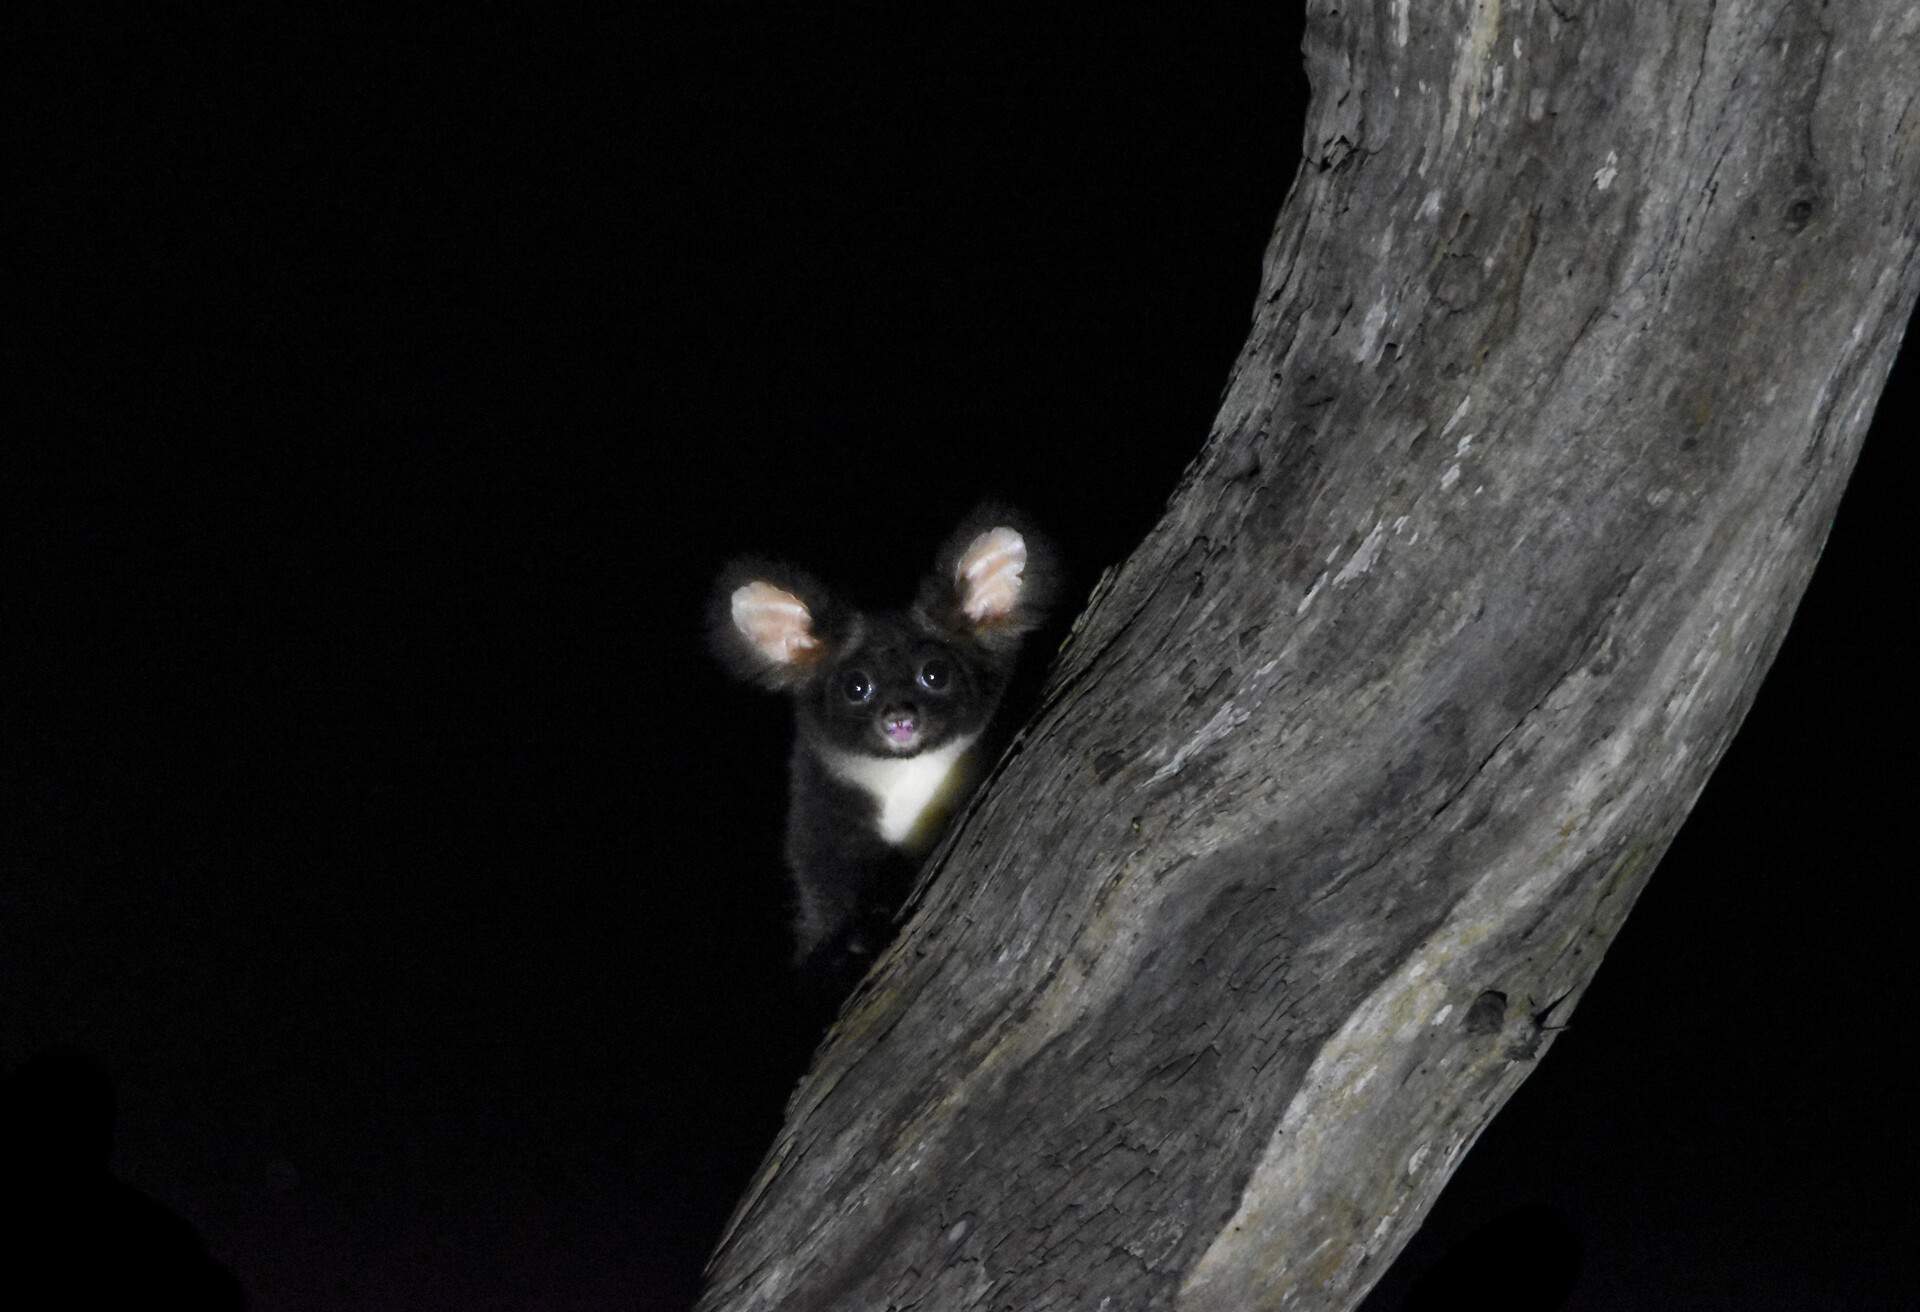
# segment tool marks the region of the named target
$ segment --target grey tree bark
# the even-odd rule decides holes
[[[1551,1043],[1745,713],[1805,587],[1920,287],[1920,13],[1908,0],[1727,0],[1692,2],[1312,0],[1304,48],[1314,92],[1301,167],[1269,247],[1254,317],[1211,434],[1156,530],[1097,593],[1055,669],[1041,712],[933,863],[916,915],[831,1033],[709,1268],[705,1309],[1329,1309],[1354,1307],[1421,1220],[1462,1154]]]

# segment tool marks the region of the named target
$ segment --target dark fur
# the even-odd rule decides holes
[[[968,516],[942,546],[911,607],[901,611],[857,612],[803,571],[766,561],[740,560],[723,571],[710,608],[710,634],[719,659],[738,677],[793,698],[797,733],[791,756],[786,854],[794,890],[796,960],[811,970],[848,982],[892,936],[893,919],[938,828],[905,847],[890,845],[877,830],[878,811],[870,795],[830,772],[819,754],[823,749],[885,758],[893,754],[875,725],[889,710],[913,716],[921,736],[913,755],[937,750],[958,736],[980,735],[955,768],[966,772],[945,813],[954,814],[999,744],[989,727],[1017,662],[1022,639],[1042,622],[1058,588],[1057,558],[1021,515],[1003,506],[984,505]],[[768,582],[803,601],[821,645],[811,660],[796,666],[771,665],[733,625],[730,599],[735,589],[754,581]],[[964,595],[954,582],[955,566],[975,537],[1001,525],[1021,532],[1028,555],[1013,613],[992,623],[976,624],[962,610]],[[934,658],[946,663],[946,687],[936,692],[916,680]],[[843,686],[857,669],[873,688],[865,702],[850,702]]]

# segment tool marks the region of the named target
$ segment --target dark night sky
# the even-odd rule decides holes
[[[697,25],[566,27],[487,15],[348,30],[307,17],[36,33],[13,85],[14,128],[30,155],[8,376],[26,417],[10,425],[0,708],[0,1076],[54,1044],[75,1048],[111,1076],[120,1104],[114,1174],[189,1222],[262,1308],[681,1308],[818,1035],[785,975],[778,846],[785,731],[781,706],[723,681],[700,645],[699,604],[721,561],[742,549],[787,554],[882,601],[902,597],[948,523],[986,491],[1016,499],[1058,534],[1086,580],[1138,542],[1201,440],[1248,317],[1263,242],[1296,164],[1303,97],[1293,4],[1169,17],[1154,6],[906,25],[877,5],[816,14],[717,4]],[[1910,1025],[1907,879],[1886,852],[1912,776],[1910,582],[1899,573],[1917,370],[1906,352],[1810,593],[1753,713],[1559,1043],[1472,1154],[1371,1311],[1422,1306],[1414,1281],[1445,1257],[1532,1308],[1574,1263],[1573,1309],[1903,1307],[1913,1292],[1910,1085],[1881,1073]]]

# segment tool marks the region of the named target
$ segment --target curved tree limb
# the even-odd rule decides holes
[[[1386,1267],[1476,1136],[1550,1043],[1748,708],[1807,581],[1920,285],[1920,18],[1904,0],[1724,0],[1710,6],[1466,0],[1433,19],[1405,0],[1310,8],[1308,154],[1270,244],[1253,325],[1209,440],[1152,536],[1095,594],[1028,733],[936,860],[918,912],[832,1033],[711,1266],[705,1308],[1352,1308]]]

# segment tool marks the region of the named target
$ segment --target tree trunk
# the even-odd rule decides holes
[[[1055,670],[1041,713],[933,864],[918,912],[832,1031],[712,1263],[704,1309],[1352,1308],[1416,1227],[1466,1149],[1552,1041],[1744,714],[1807,582],[1920,285],[1920,15],[1907,0],[1726,0],[1702,5],[1454,0],[1438,18],[1406,0],[1315,2],[1304,43],[1314,90],[1302,166],[1268,251],[1256,313],[1210,438],[1151,537],[1100,589]]]

